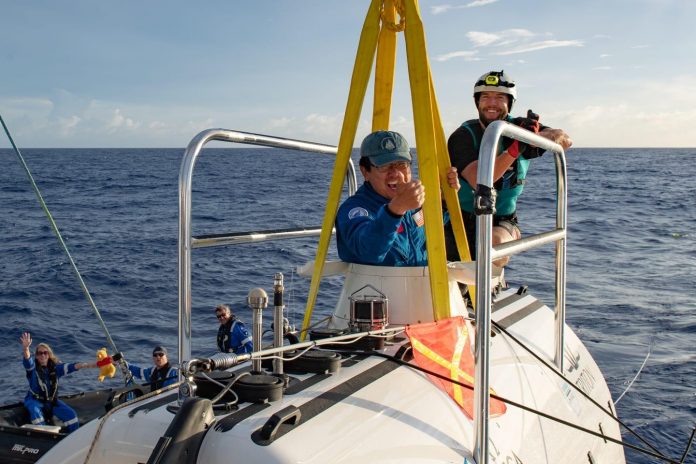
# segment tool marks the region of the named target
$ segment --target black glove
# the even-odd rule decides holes
[[[519,117],[511,119],[511,123],[518,126],[522,128],[538,134],[540,128],[539,119],[539,115],[534,113],[530,108],[527,113],[527,117]]]

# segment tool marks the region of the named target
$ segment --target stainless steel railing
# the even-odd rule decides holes
[[[474,426],[475,430],[474,459],[477,464],[488,464],[489,418],[489,376],[490,366],[489,349],[491,318],[491,270],[492,260],[511,255],[552,242],[556,242],[555,277],[555,349],[554,362],[558,369],[563,373],[563,356],[565,313],[566,257],[567,204],[567,175],[565,155],[561,146],[535,134],[503,121],[497,121],[490,124],[484,134],[481,145],[478,165],[477,184],[484,187],[483,191],[493,188],[493,174],[498,144],[501,137],[506,136],[531,144],[554,154],[556,173],[556,226],[554,230],[529,236],[519,240],[492,247],[492,214],[480,214],[477,218],[476,326],[474,404]]]
[[[198,157],[206,143],[213,141],[221,141],[287,149],[323,154],[336,155],[338,148],[329,145],[222,129],[210,129],[199,133],[190,142],[186,150],[181,164],[179,178],[178,286],[179,325],[178,346],[178,354],[180,362],[191,359],[191,250],[197,248],[313,236],[320,235],[321,226],[313,228],[279,229],[266,231],[219,234],[197,237],[192,237],[191,218],[191,200],[193,171]],[[350,196],[357,190],[357,179],[353,163],[350,159],[346,176]]]

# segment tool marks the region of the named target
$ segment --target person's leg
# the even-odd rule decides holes
[[[35,425],[46,425],[46,424],[43,412],[43,402],[42,402],[31,397],[24,399],[24,405],[29,413],[31,423]]]
[[[514,220],[502,220],[492,229],[492,241],[494,246],[514,240],[521,239],[521,231]],[[504,257],[494,261],[494,264],[500,267],[504,267],[509,263],[510,257]]]
[[[74,431],[78,429],[79,424],[76,412],[69,406],[62,401],[58,400],[57,401],[53,409],[53,414],[61,420],[67,428],[69,433]]]

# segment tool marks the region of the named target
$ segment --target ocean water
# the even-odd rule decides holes
[[[569,211],[567,319],[601,366],[615,399],[622,394],[650,352],[645,368],[617,406],[621,419],[670,457],[679,459],[696,419],[696,276],[696,149],[573,149],[568,152]],[[22,151],[117,347],[130,362],[147,365],[154,344],[169,346],[171,359],[176,360],[177,326],[177,263],[178,169],[184,149],[34,149]],[[19,337],[23,331],[31,331],[35,340],[49,342],[64,361],[90,361],[106,340],[12,150],[0,148],[0,362],[5,374],[0,379],[0,404],[20,401],[26,390]],[[194,235],[321,224],[333,161],[331,156],[246,148],[207,148],[200,159],[193,179]],[[249,289],[259,286],[271,292],[274,272],[284,272],[288,315],[293,323],[301,326],[308,281],[293,274],[294,267],[312,259],[317,237],[283,243],[273,242],[193,251],[193,352],[202,356],[214,352],[217,327],[212,308],[220,302],[228,303],[245,322],[252,319],[245,302]],[[546,156],[534,161],[518,208],[523,232],[538,232],[553,225],[554,201],[553,158]],[[505,275],[515,285],[523,284],[551,305],[553,301],[553,246],[514,257]],[[62,380],[61,392],[68,393],[99,387],[96,370],[84,370]],[[323,283],[315,316],[330,313],[335,302],[341,281],[334,279]],[[656,462],[627,450],[629,464]],[[108,386],[120,386],[118,377],[104,382]],[[686,462],[696,463],[696,450]]]

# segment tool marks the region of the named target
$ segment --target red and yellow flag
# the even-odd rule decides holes
[[[468,328],[462,315],[430,323],[407,326],[406,331],[412,345],[415,364],[421,367],[473,387],[474,381],[475,360],[470,348]],[[473,418],[473,390],[461,386],[434,376],[428,375],[431,381],[445,391],[460,407],[469,418]],[[504,414],[507,406],[500,400],[490,399],[490,415],[494,417]]]

